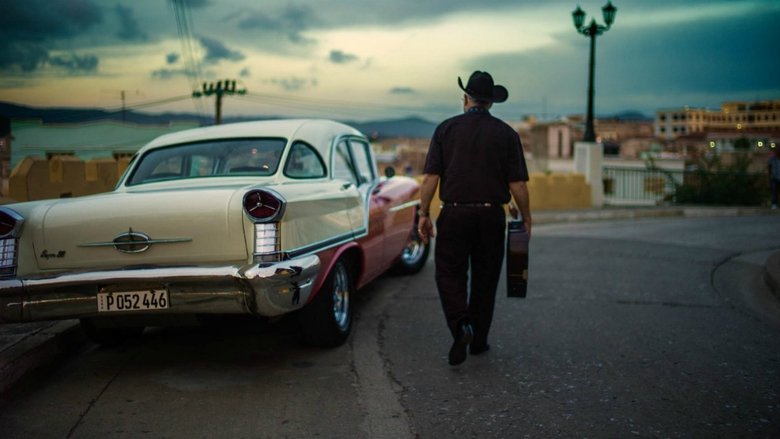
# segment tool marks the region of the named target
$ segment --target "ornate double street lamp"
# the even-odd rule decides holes
[[[609,29],[614,21],[617,9],[609,0],[608,3],[602,8],[605,25],[597,24],[594,18],[588,26],[583,26],[586,14],[579,6],[572,13],[575,28],[580,33],[590,38],[589,84],[588,87],[588,103],[585,135],[583,140],[586,142],[595,142],[595,137],[593,116],[594,84],[595,44],[596,36],[600,35]]]

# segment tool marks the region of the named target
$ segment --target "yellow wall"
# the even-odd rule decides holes
[[[532,173],[528,183],[531,211],[538,210],[558,210],[591,208],[591,189],[583,174],[570,174],[554,173],[550,174]]]
[[[591,207],[591,189],[583,174],[572,174],[554,173],[550,174],[538,173],[531,173],[528,185],[531,211],[542,210],[553,210],[582,209]],[[440,210],[441,203],[437,190],[430,208],[432,217],[437,217]]]
[[[118,161],[111,158],[94,159],[86,162],[73,156],[56,156],[49,160],[39,157],[26,157],[14,169],[9,179],[9,197],[18,202],[53,198],[74,197],[104,192],[112,190],[121,174],[128,167],[129,159],[125,158]]]

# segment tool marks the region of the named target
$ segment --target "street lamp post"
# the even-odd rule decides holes
[[[580,33],[590,38],[589,84],[588,85],[588,101],[586,125],[586,129],[584,137],[584,142],[595,142],[595,136],[593,115],[594,103],[594,77],[595,55],[595,42],[596,36],[601,35],[609,29],[614,21],[617,9],[610,1],[602,8],[605,25],[597,24],[594,18],[588,26],[583,26],[586,14],[579,6],[572,13],[575,29]]]

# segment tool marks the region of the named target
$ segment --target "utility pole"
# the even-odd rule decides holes
[[[214,83],[202,83],[202,91],[194,91],[192,96],[197,98],[207,96],[216,95],[215,108],[215,125],[221,124],[222,104],[222,99],[224,95],[233,95],[237,94],[241,95],[246,94],[247,90],[246,89],[236,90],[236,80],[221,80]]]
[[[122,111],[122,122],[125,122],[126,114],[126,97],[125,90],[121,90]]]

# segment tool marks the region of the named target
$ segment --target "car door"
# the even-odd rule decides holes
[[[353,177],[353,181],[360,195],[365,211],[362,227],[363,233],[356,236],[359,240],[364,253],[365,261],[363,281],[371,279],[382,273],[386,267],[386,262],[384,256],[384,216],[387,209],[387,200],[383,198],[377,188],[378,182],[377,173],[369,143],[363,139],[351,137],[342,139],[337,146],[336,153],[338,160],[344,162],[344,168],[349,170]],[[361,224],[354,224],[356,230],[360,230]],[[346,172],[342,171],[344,176],[346,177]]]

